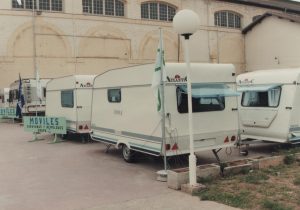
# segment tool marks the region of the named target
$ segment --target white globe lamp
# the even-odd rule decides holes
[[[177,33],[185,37],[185,39],[187,39],[198,30],[200,24],[200,20],[198,15],[193,11],[191,10],[185,9],[180,11],[174,16],[173,21],[173,27]]]

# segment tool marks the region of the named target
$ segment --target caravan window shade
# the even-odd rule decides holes
[[[243,92],[242,99],[242,106],[247,107],[278,107],[279,105],[281,93],[281,88],[282,87],[278,86],[277,87],[265,90],[266,91],[262,91],[262,89],[260,89],[256,91],[249,91]]]
[[[224,84],[193,84],[192,87],[192,96],[193,98],[218,97],[218,96],[227,97],[237,96],[240,94],[228,86]],[[182,86],[177,86],[185,93],[187,93],[187,86],[185,85],[180,85]]]
[[[67,108],[73,108],[74,106],[74,97],[73,90],[63,90],[65,91],[61,91],[61,106]]]
[[[247,92],[251,91],[260,92],[265,92],[278,87],[282,85],[278,84],[273,84],[271,85],[256,85],[242,86],[238,87],[237,91],[240,92]]]
[[[221,111],[225,109],[225,96],[231,96],[237,94],[227,86],[222,84],[193,84],[192,87],[192,98],[193,112],[204,112],[217,111]],[[177,101],[177,108],[179,113],[187,113],[188,111],[187,93],[187,89],[186,85],[181,85],[176,87]]]

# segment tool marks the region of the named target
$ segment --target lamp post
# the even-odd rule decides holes
[[[194,12],[190,10],[185,9],[178,12],[174,17],[173,22],[173,26],[176,32],[180,35],[184,37],[184,52],[185,56],[184,56],[187,68],[187,80],[188,102],[188,108],[189,130],[190,149],[189,164],[189,177],[190,185],[193,186],[197,184],[196,175],[196,157],[194,153],[194,147],[193,120],[192,111],[191,76],[191,69],[189,53],[189,47],[188,45],[190,36],[196,32],[200,24],[200,20],[198,15]]]

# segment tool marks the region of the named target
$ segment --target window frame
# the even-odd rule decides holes
[[[74,99],[74,90],[72,89],[68,89],[70,90],[62,90],[60,91],[61,95],[60,93],[61,97],[61,107],[64,108],[74,108],[75,103],[73,102],[75,102]],[[64,104],[63,103],[63,99],[62,101],[63,97],[63,93],[65,92],[72,92],[72,106],[67,106]]]
[[[259,91],[250,91],[246,91],[242,93],[241,105],[242,107],[251,108],[278,108],[280,106],[282,91],[282,87],[280,86],[276,87],[280,89],[278,101],[277,106],[268,106],[270,105],[266,106],[249,106],[249,105],[247,106],[243,104],[245,95],[245,93],[250,92],[254,92],[258,93]],[[266,92],[268,93],[269,91],[269,90],[267,91],[260,91],[261,92]],[[269,102],[268,103],[269,105]]]
[[[122,93],[121,88],[109,88],[111,89],[107,89],[107,98],[109,103],[121,103],[122,99]],[[113,101],[110,95],[110,91],[115,91],[118,90],[119,92],[119,96],[120,94],[119,100]]]
[[[125,17],[126,11],[125,13],[126,5],[126,0],[82,0],[82,13],[85,15],[95,15],[99,16],[118,17]],[[106,1],[113,1],[113,14],[107,14],[107,8],[106,4],[109,3]],[[98,1],[99,1],[100,4],[96,6],[99,7],[99,14],[97,11],[95,7],[95,2],[97,2]],[[89,5],[85,5],[84,2],[87,2],[88,4]]]
[[[53,9],[54,5],[53,1],[60,1],[58,0],[45,0],[49,2],[49,9],[41,9],[41,3],[40,1],[38,6],[37,3],[37,1],[35,0],[35,3],[34,9],[39,11],[48,12],[55,12],[60,13],[64,12],[64,10],[65,0],[61,0],[61,10],[57,9]],[[11,8],[14,10],[24,10],[29,11],[33,10],[33,2],[34,0],[20,0],[22,1],[22,5],[18,6],[17,2],[16,1],[18,0],[12,0],[11,3]]]
[[[209,110],[204,110],[194,111],[194,107],[195,108],[193,105],[193,112],[191,113],[200,113],[217,112],[224,111],[226,108],[226,97],[224,96],[219,96],[224,102],[223,107],[219,106],[221,107],[221,109]],[[179,110],[179,103],[178,98],[179,100],[178,94],[178,90],[181,91],[179,87],[183,85],[177,85],[176,88],[176,94],[175,92],[176,96],[176,104],[178,113],[183,114],[187,114],[188,112],[188,107],[186,111],[183,111]],[[218,98],[219,97],[201,97],[197,98],[197,100],[206,99],[216,99],[219,103]],[[186,105],[188,106],[188,98],[187,98],[186,99]],[[192,100],[193,102],[193,98],[192,96]],[[187,96],[187,94],[186,93],[186,98]],[[204,105],[203,103],[202,105]]]
[[[242,27],[242,18],[243,16],[239,13],[233,11],[227,10],[219,10],[221,11],[216,11],[214,14],[214,25],[217,27],[222,27],[232,29],[241,29]],[[231,24],[230,19],[231,18],[232,18],[233,22]],[[225,22],[223,21],[226,20]],[[231,15],[232,17],[230,17]]]
[[[174,5],[166,2],[160,1],[149,1],[145,2],[142,2],[140,6],[140,10],[141,14],[140,16],[142,20],[159,21],[168,22],[172,22],[178,8]],[[154,15],[150,12],[152,11],[151,4],[152,6],[155,5],[156,7],[156,18],[151,18],[151,14]],[[161,19],[161,11],[162,13],[161,6],[159,5],[163,5],[163,8],[164,6],[166,10],[166,14],[163,15],[164,19]],[[173,15],[173,10],[175,11]],[[147,13],[144,12],[148,11],[147,12]],[[172,18],[169,17],[173,16],[172,17]]]

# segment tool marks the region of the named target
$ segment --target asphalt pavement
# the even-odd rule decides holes
[[[163,166],[163,160],[146,156],[140,156],[138,163],[132,164],[123,161],[120,150],[112,149],[105,154],[105,145],[98,143],[83,144],[77,140],[68,141],[56,144],[49,144],[54,136],[47,134],[39,136],[45,140],[34,142],[27,142],[32,139],[32,134],[23,131],[23,127],[18,124],[6,123],[0,123],[0,209],[11,210],[66,210],[89,209],[93,210],[136,209],[147,209],[151,210],[166,209],[200,209],[229,210],[233,208],[213,202],[201,201],[198,197],[194,197],[181,192],[168,189],[166,183],[156,181],[156,171],[161,170]],[[221,158],[227,160],[240,158],[237,149],[220,152]],[[199,156],[200,163],[217,162],[211,152],[202,152]],[[262,153],[254,151],[252,155],[256,155]],[[179,165],[175,160],[174,167]],[[184,165],[188,163],[179,162]]]

